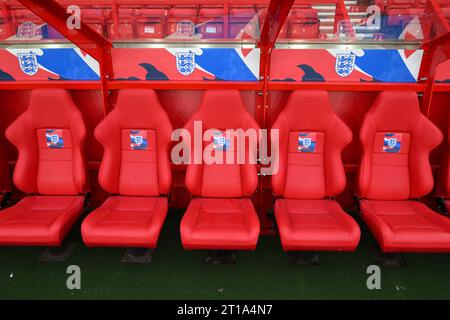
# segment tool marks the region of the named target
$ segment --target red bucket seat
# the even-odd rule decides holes
[[[236,160],[236,141],[231,147],[231,138],[227,139],[225,133],[227,129],[253,129],[258,134],[259,126],[245,108],[238,90],[208,90],[204,94],[199,110],[192,116],[185,127],[193,136],[194,121],[202,121],[202,134],[207,130],[214,132],[212,138],[213,154],[223,160],[223,164],[188,164],[186,176],[186,186],[194,197],[190,203],[183,217],[180,228],[182,244],[185,249],[236,250],[254,250],[256,246],[260,229],[259,221],[252,202],[250,198],[257,186],[258,180],[256,165],[250,161],[252,151],[256,151],[256,147],[246,143],[245,149],[246,159],[239,165]],[[203,147],[197,150],[197,156],[202,156],[204,150],[212,142],[204,142]],[[235,160],[233,164],[225,162],[227,155]]]
[[[166,113],[160,104],[154,91],[145,89],[129,89],[119,91],[117,105],[97,127],[94,135],[104,148],[104,154],[99,173],[99,182],[103,189],[112,195],[97,209],[88,215],[82,225],[82,234],[85,244],[90,247],[96,246],[141,247],[152,248],[156,247],[159,235],[166,217],[168,208],[168,200],[167,196],[171,183],[171,175],[169,157],[169,146],[172,126]]]
[[[85,184],[85,169],[82,149],[85,138],[85,128],[82,116],[72,100],[68,92],[62,89],[41,89],[32,91],[28,109],[7,128],[6,135],[9,141],[17,147],[19,154],[14,173],[14,183],[19,189],[28,194],[24,199],[15,205],[2,211],[0,215],[0,245],[18,245],[59,246],[67,233],[83,211]]]
[[[439,129],[420,112],[418,100],[415,92],[401,92],[389,91],[380,93],[374,104],[366,115],[360,133],[360,138],[363,152],[359,169],[359,190],[361,213],[362,217],[377,240],[383,252],[450,252],[450,219],[435,213],[417,199],[429,193],[433,188],[433,177],[429,160],[429,152],[439,145],[443,137]]]
[[[279,157],[275,159],[275,168],[278,162],[278,172],[272,176],[272,189],[277,199],[275,203],[275,215],[284,251],[306,250],[313,251],[331,250],[342,251],[355,251],[360,238],[360,230],[357,223],[331,198],[343,191],[346,183],[346,179],[341,157],[341,150],[350,143],[352,136],[351,131],[333,111],[326,91],[294,91],[291,95],[286,106],[277,119],[272,128],[279,130]]]

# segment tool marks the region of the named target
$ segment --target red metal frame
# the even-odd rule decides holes
[[[81,22],[81,28],[70,30],[67,26],[66,21],[68,16],[63,6],[53,0],[17,0],[23,5],[49,24],[68,39],[87,53],[99,62],[100,68],[101,87],[103,94],[103,108],[105,115],[110,107],[109,94],[107,90],[107,81],[113,78],[113,70],[111,53],[112,43],[103,37],[82,21]]]

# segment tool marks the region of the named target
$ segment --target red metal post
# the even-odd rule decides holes
[[[428,0],[426,7],[426,15],[431,24],[430,29],[434,37],[422,45],[422,49],[424,50],[424,55],[421,67],[419,73],[418,83],[425,83],[426,85],[422,101],[422,112],[428,117],[430,114],[435,82],[435,70],[438,65],[450,57],[450,50],[449,46],[450,42],[450,27],[441,10],[435,0]]]
[[[270,94],[268,90],[268,85],[270,73],[270,62],[272,49],[274,48],[276,40],[284,24],[295,1],[296,0],[271,0],[267,12],[261,33],[258,45],[261,51],[260,58],[260,71],[262,87],[262,91],[257,92],[256,100],[257,108],[257,118],[262,128],[267,128],[266,117],[269,108]],[[273,233],[273,222],[267,218],[267,209],[264,200],[265,192],[264,185],[265,177],[263,177],[259,180],[258,193],[259,191],[258,200],[259,214],[261,222],[262,233]]]

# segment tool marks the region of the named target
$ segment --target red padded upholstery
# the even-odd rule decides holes
[[[195,198],[191,202],[183,218],[181,225],[181,236],[184,249],[203,249],[232,250],[236,249],[243,250],[254,250],[256,246],[260,229],[260,224],[251,200],[243,198],[239,199],[213,198]]]
[[[83,146],[85,138],[85,127],[81,113],[76,107],[67,91],[60,89],[42,89],[32,91],[28,109],[13,122],[6,130],[6,138],[17,147],[19,154],[14,173],[14,182],[17,187],[24,192],[30,194],[55,195],[76,195],[85,191],[85,169],[83,155]],[[53,148],[46,145],[46,130],[61,129],[64,142],[63,148]]]
[[[97,127],[94,134],[104,149],[104,154],[99,173],[99,182],[103,189],[111,194],[118,195],[110,198],[99,208],[91,213],[84,221],[82,225],[82,234],[84,242],[89,246],[110,246],[155,247],[160,232],[167,213],[167,197],[160,196],[168,193],[171,183],[171,175],[169,157],[169,146],[172,129],[168,116],[160,104],[154,91],[142,89],[119,90],[117,105]],[[141,141],[136,140],[137,136],[141,137]]]
[[[255,210],[249,198],[256,188],[258,182],[256,165],[250,162],[252,156],[247,156],[244,164],[230,164],[188,164],[186,176],[186,186],[193,195],[201,197],[192,201],[183,217],[181,224],[181,237],[184,248],[189,249],[252,249],[256,247],[260,226]],[[193,135],[194,121],[202,121],[203,132],[212,129],[220,130],[224,132],[228,129],[259,129],[258,125],[245,108],[238,90],[207,90],[204,94],[199,110],[194,114],[185,126]],[[231,148],[225,151],[213,150],[214,154],[224,158],[229,154],[236,159],[236,149]],[[246,144],[246,155],[252,154],[248,144]],[[198,156],[202,154],[204,150],[198,150]],[[194,158],[193,152],[195,148],[191,148],[192,152],[191,158]]]
[[[277,199],[275,205],[275,211],[277,223],[283,248],[286,251],[294,251],[298,250],[313,251],[354,251],[359,243],[360,235],[360,229],[356,223],[340,206],[336,201],[330,200],[309,200],[287,199]]]
[[[59,246],[82,212],[84,200],[84,196],[28,196],[14,206],[1,211],[0,218],[0,245],[6,245],[49,246]]]
[[[318,37],[319,33],[319,28],[320,22],[318,18],[317,10],[310,8],[295,8],[291,10],[291,11],[289,16],[287,20],[288,32],[287,31],[288,38],[295,39],[313,39]]]
[[[6,132],[7,139],[17,147],[19,154],[13,177],[15,185],[25,193],[39,195],[29,196],[14,206],[2,211],[0,222],[0,245],[59,245],[66,234],[81,213],[83,204],[83,197],[79,195],[85,191],[85,169],[82,151],[85,137],[85,129],[81,113],[76,107],[67,91],[60,89],[41,89],[32,91],[28,109],[9,126]]]
[[[142,9],[138,11],[138,15],[136,19],[137,36],[140,38],[164,38],[164,25],[165,9]]]
[[[157,245],[158,238],[167,214],[168,206],[168,202],[166,197],[142,197],[120,196],[112,196],[105,201],[100,207],[90,214],[84,221],[82,225],[82,234],[85,244],[90,247],[99,246],[126,247],[142,247],[155,248]]]
[[[362,217],[377,240],[377,241],[384,252],[450,252],[450,219],[434,212],[422,203],[417,201],[387,201],[361,200]]]
[[[406,200],[410,198],[418,198],[427,194],[432,190],[434,182],[429,161],[429,152],[439,145],[443,138],[442,134],[438,128],[420,113],[418,100],[415,92],[392,92],[381,92],[371,108],[367,113],[360,131],[360,139],[363,149],[359,175],[359,195],[364,198],[378,200]],[[399,152],[383,152],[383,141],[386,133],[401,133],[401,147]]]
[[[412,92],[392,92],[381,92],[371,108],[366,115],[360,133],[360,139],[363,151],[359,171],[359,196],[365,199],[361,201],[362,217],[368,225],[378,242],[382,250],[386,252],[401,251],[450,251],[450,220],[435,213],[420,202],[407,200],[424,196],[433,189],[433,178],[429,161],[429,154],[442,140],[442,134],[436,126],[420,113],[419,105],[416,93]]]
[[[326,91],[294,91],[291,95],[286,106],[273,125],[272,130],[279,130],[279,149],[274,149],[279,156],[274,159],[274,166],[279,168],[277,173],[272,176],[272,188],[275,196],[286,198],[276,200],[275,213],[284,250],[354,250],[359,242],[360,234],[359,228],[355,221],[346,214],[335,201],[324,199],[341,193],[345,186],[345,174],[341,158],[341,151],[352,139],[351,131],[333,111]],[[311,139],[306,144],[303,139]]]

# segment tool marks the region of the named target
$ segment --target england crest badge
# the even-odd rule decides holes
[[[346,77],[350,75],[353,71],[355,66],[356,56],[355,54],[351,53],[347,54],[336,54],[336,57],[335,70],[338,75],[342,77]]]
[[[316,149],[317,141],[316,133],[306,132],[300,132],[298,136],[298,150],[299,152],[303,152],[314,153]]]
[[[29,76],[33,76],[34,75],[38,72],[39,68],[39,64],[38,63],[36,54],[33,52],[29,52],[27,53],[18,53],[17,56],[19,63],[19,65],[22,71]]]
[[[221,131],[217,131],[213,133],[213,148],[218,151],[225,151],[229,150],[230,144],[230,140],[226,138],[225,133]]]
[[[147,131],[145,130],[130,130],[130,146],[131,150],[148,150],[148,138]]]
[[[191,52],[176,52],[175,54],[176,58],[176,62],[177,70],[183,75],[187,76],[191,74],[195,69],[195,53]]]
[[[385,133],[383,145],[383,152],[390,153],[399,153],[401,148],[402,137],[401,133]]]
[[[62,129],[46,129],[46,142],[47,148],[53,149],[57,149],[64,148],[64,142],[63,133]]]

